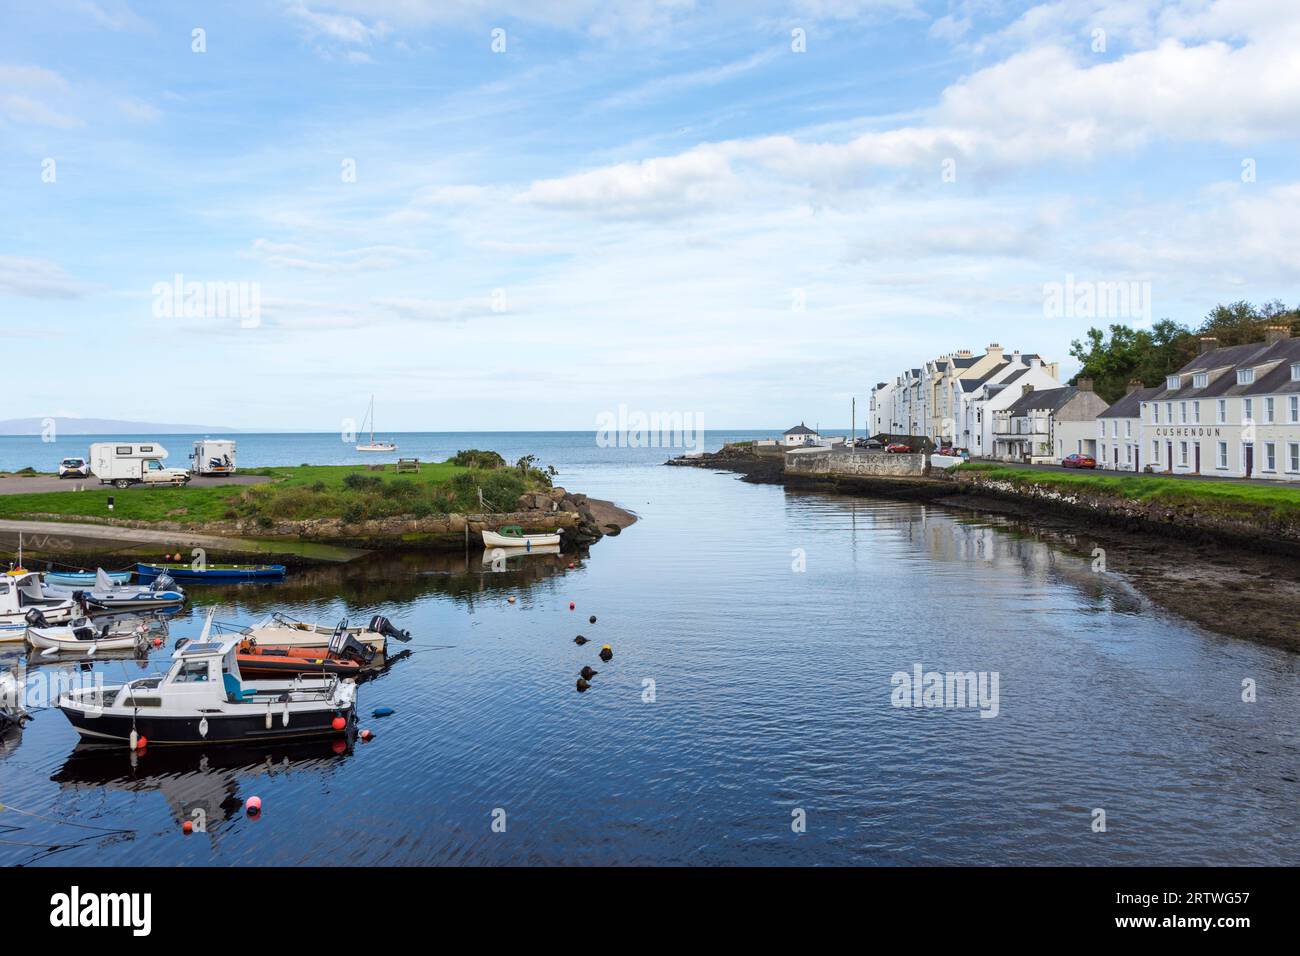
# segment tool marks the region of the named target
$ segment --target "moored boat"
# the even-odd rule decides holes
[[[356,683],[331,674],[318,678],[297,677],[291,680],[245,680],[237,658],[241,637],[214,638],[211,634],[212,617],[210,613],[199,639],[185,644],[177,653],[165,675],[140,678],[118,686],[81,688],[60,695],[57,706],[85,740],[136,744],[141,738],[154,745],[209,744],[251,744],[288,739],[324,736],[345,737],[355,726]]]
[[[324,673],[354,677],[361,671],[362,664],[358,661],[342,657],[318,648],[287,646],[271,646],[259,645],[249,639],[240,643],[237,658],[241,672],[247,675],[306,674],[320,674]]]
[[[208,564],[202,567],[176,563],[156,564],[138,563],[135,571],[141,582],[149,582],[165,575],[179,582],[217,584],[282,581],[287,573],[284,565]]]
[[[98,610],[130,610],[135,611],[167,608],[184,604],[185,594],[167,575],[159,576],[147,585],[113,585],[104,571],[97,571],[99,577],[95,587],[88,589],[79,589],[46,584],[42,589],[45,596],[51,598],[68,598],[84,603],[86,607]]]
[[[20,643],[25,641],[29,624],[28,615],[34,609],[38,611],[45,625],[65,623],[82,612],[70,597],[54,597],[46,595],[43,591],[39,574],[21,569],[17,569],[0,575],[0,643]]]
[[[100,651],[113,650],[128,650],[143,651],[148,648],[150,628],[145,620],[129,626],[106,623],[97,626],[84,617],[64,626],[50,627],[29,626],[27,630],[27,640],[34,648],[47,654],[57,652],[93,655]]]
[[[45,584],[80,589],[93,588],[98,582],[98,571],[46,571],[43,576]],[[114,585],[124,585],[129,583],[133,572],[129,571],[104,572]]]
[[[259,645],[327,648],[339,632],[339,626],[322,625],[298,620],[277,611],[257,624],[242,630],[242,636],[253,638]],[[377,614],[364,626],[343,627],[343,631],[349,636],[381,653],[385,653],[388,637],[407,642],[410,638],[410,632],[396,628],[386,617]]]
[[[496,531],[485,530],[481,532],[484,546],[488,548],[523,548],[530,549],[534,547],[560,545],[562,531],[558,530],[553,533],[525,534],[519,525],[506,525]]]

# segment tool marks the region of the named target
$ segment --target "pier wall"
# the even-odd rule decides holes
[[[835,452],[827,451],[796,451],[785,455],[785,473],[792,475],[829,477],[866,478],[921,478],[929,476],[929,468],[926,455],[920,453],[906,454],[895,454],[880,452]]]

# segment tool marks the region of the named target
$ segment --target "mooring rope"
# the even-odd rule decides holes
[[[135,828],[105,827],[81,823],[60,818],[47,816],[19,808],[0,802],[0,813],[8,811],[43,821],[57,824],[109,833],[136,833]]]

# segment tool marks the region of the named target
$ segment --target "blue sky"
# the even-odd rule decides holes
[[[1300,23],[1289,0],[1064,0],[1040,4],[977,0],[806,0],[734,3],[263,0],[216,5],[100,0],[48,0],[0,12],[0,307],[13,356],[3,375],[12,417],[64,414],[328,431],[361,414],[374,391],[382,430],[592,428],[603,410],[690,411],[711,427],[782,427],[798,420],[847,423],[851,395],[864,411],[871,384],[939,353],[997,343],[1059,359],[1095,319],[1044,317],[1044,282],[1150,282],[1153,316],[1194,322],[1219,300],[1298,300]],[[179,274],[196,283],[244,282],[260,296],[255,324],[228,315],[158,316],[158,288]]]

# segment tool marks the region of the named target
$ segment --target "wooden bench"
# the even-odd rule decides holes
[[[420,460],[417,458],[399,458],[396,467],[396,472],[414,472],[418,473],[420,470]]]

